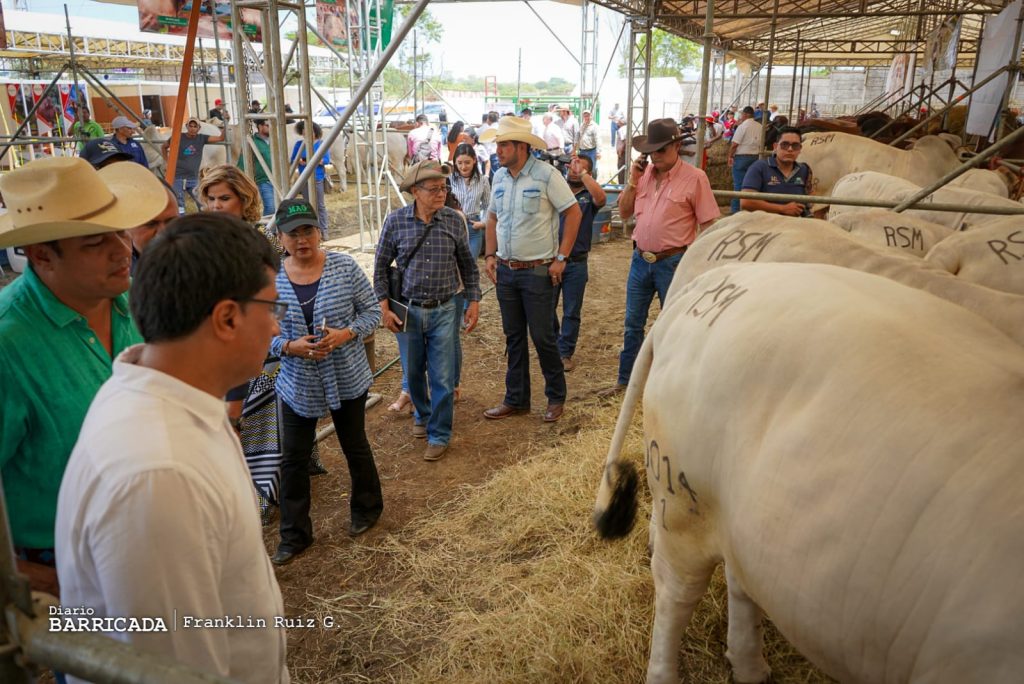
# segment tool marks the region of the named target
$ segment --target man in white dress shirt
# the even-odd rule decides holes
[[[143,650],[164,655],[201,670],[245,682],[288,683],[285,630],[274,622],[285,614],[280,591],[263,544],[256,498],[239,442],[229,423],[223,399],[228,390],[259,373],[282,312],[274,285],[279,259],[271,244],[250,226],[223,214],[195,214],[175,220],[148,245],[140,260],[132,287],[131,310],[145,343],[128,348],[114,361],[113,376],[102,386],[88,412],[62,482],[57,505],[56,546],[63,605],[86,606],[98,618],[161,618],[167,631],[106,633]]]

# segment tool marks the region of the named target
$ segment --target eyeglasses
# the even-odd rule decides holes
[[[779,148],[783,150],[794,150],[799,151],[802,147],[802,142],[791,142],[785,141],[778,143]]]
[[[282,321],[288,312],[289,304],[285,302],[260,299],[256,298],[235,299],[240,303],[251,302],[265,304],[271,307],[271,311],[276,320]]]
[[[416,185],[419,189],[430,194],[436,195],[440,195],[445,194],[448,190],[447,185],[443,185],[431,188],[421,185]]]

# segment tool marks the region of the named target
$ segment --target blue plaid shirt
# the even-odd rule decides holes
[[[387,267],[394,261],[400,268],[405,267],[403,278],[403,297],[413,300],[447,300],[460,290],[460,276],[468,301],[480,301],[479,272],[469,248],[466,222],[456,210],[443,207],[434,214],[431,231],[409,265],[405,263],[428,225],[415,216],[414,203],[394,211],[386,218],[378,241],[374,272],[374,290],[379,302],[388,297]]]
[[[350,328],[359,338],[337,348],[320,362],[293,356],[282,356],[284,342],[310,334],[301,307],[282,263],[276,282],[279,299],[289,304],[288,312],[280,324],[280,334],[272,339],[271,354],[283,357],[275,385],[279,396],[298,414],[307,418],[320,417],[339,407],[342,400],[354,399],[365,393],[373,381],[362,340],[374,332],[381,319],[381,310],[366,276],[352,257],[344,254],[328,252],[314,306],[314,323],[318,327],[325,318],[330,329]]]

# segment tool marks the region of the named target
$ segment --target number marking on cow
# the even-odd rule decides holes
[[[686,311],[687,314],[702,320],[711,316],[708,326],[710,328],[728,307],[748,292],[747,288],[742,290],[739,286],[729,282],[730,278],[727,276],[717,285],[703,292]]]

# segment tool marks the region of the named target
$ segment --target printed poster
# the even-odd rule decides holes
[[[21,84],[9,83],[6,87],[9,102],[10,110],[14,119],[19,125],[24,121],[30,106],[26,100],[27,91]]]
[[[345,0],[317,0],[316,4],[317,26],[318,31],[330,46],[337,48],[347,48],[349,41],[349,26],[359,26],[358,7],[357,2],[349,3]],[[352,46],[353,51],[358,50],[360,45],[358,32],[354,38]]]
[[[182,36],[187,35],[188,21],[194,0],[138,0],[139,21],[140,31]],[[231,4],[229,0],[216,0],[212,3],[215,16],[211,15],[211,3],[207,0],[202,0],[197,36],[203,38],[213,38],[215,30],[221,40],[231,40],[233,31],[231,24]],[[262,42],[261,16],[259,10],[247,9],[240,9],[243,31],[250,41]]]

